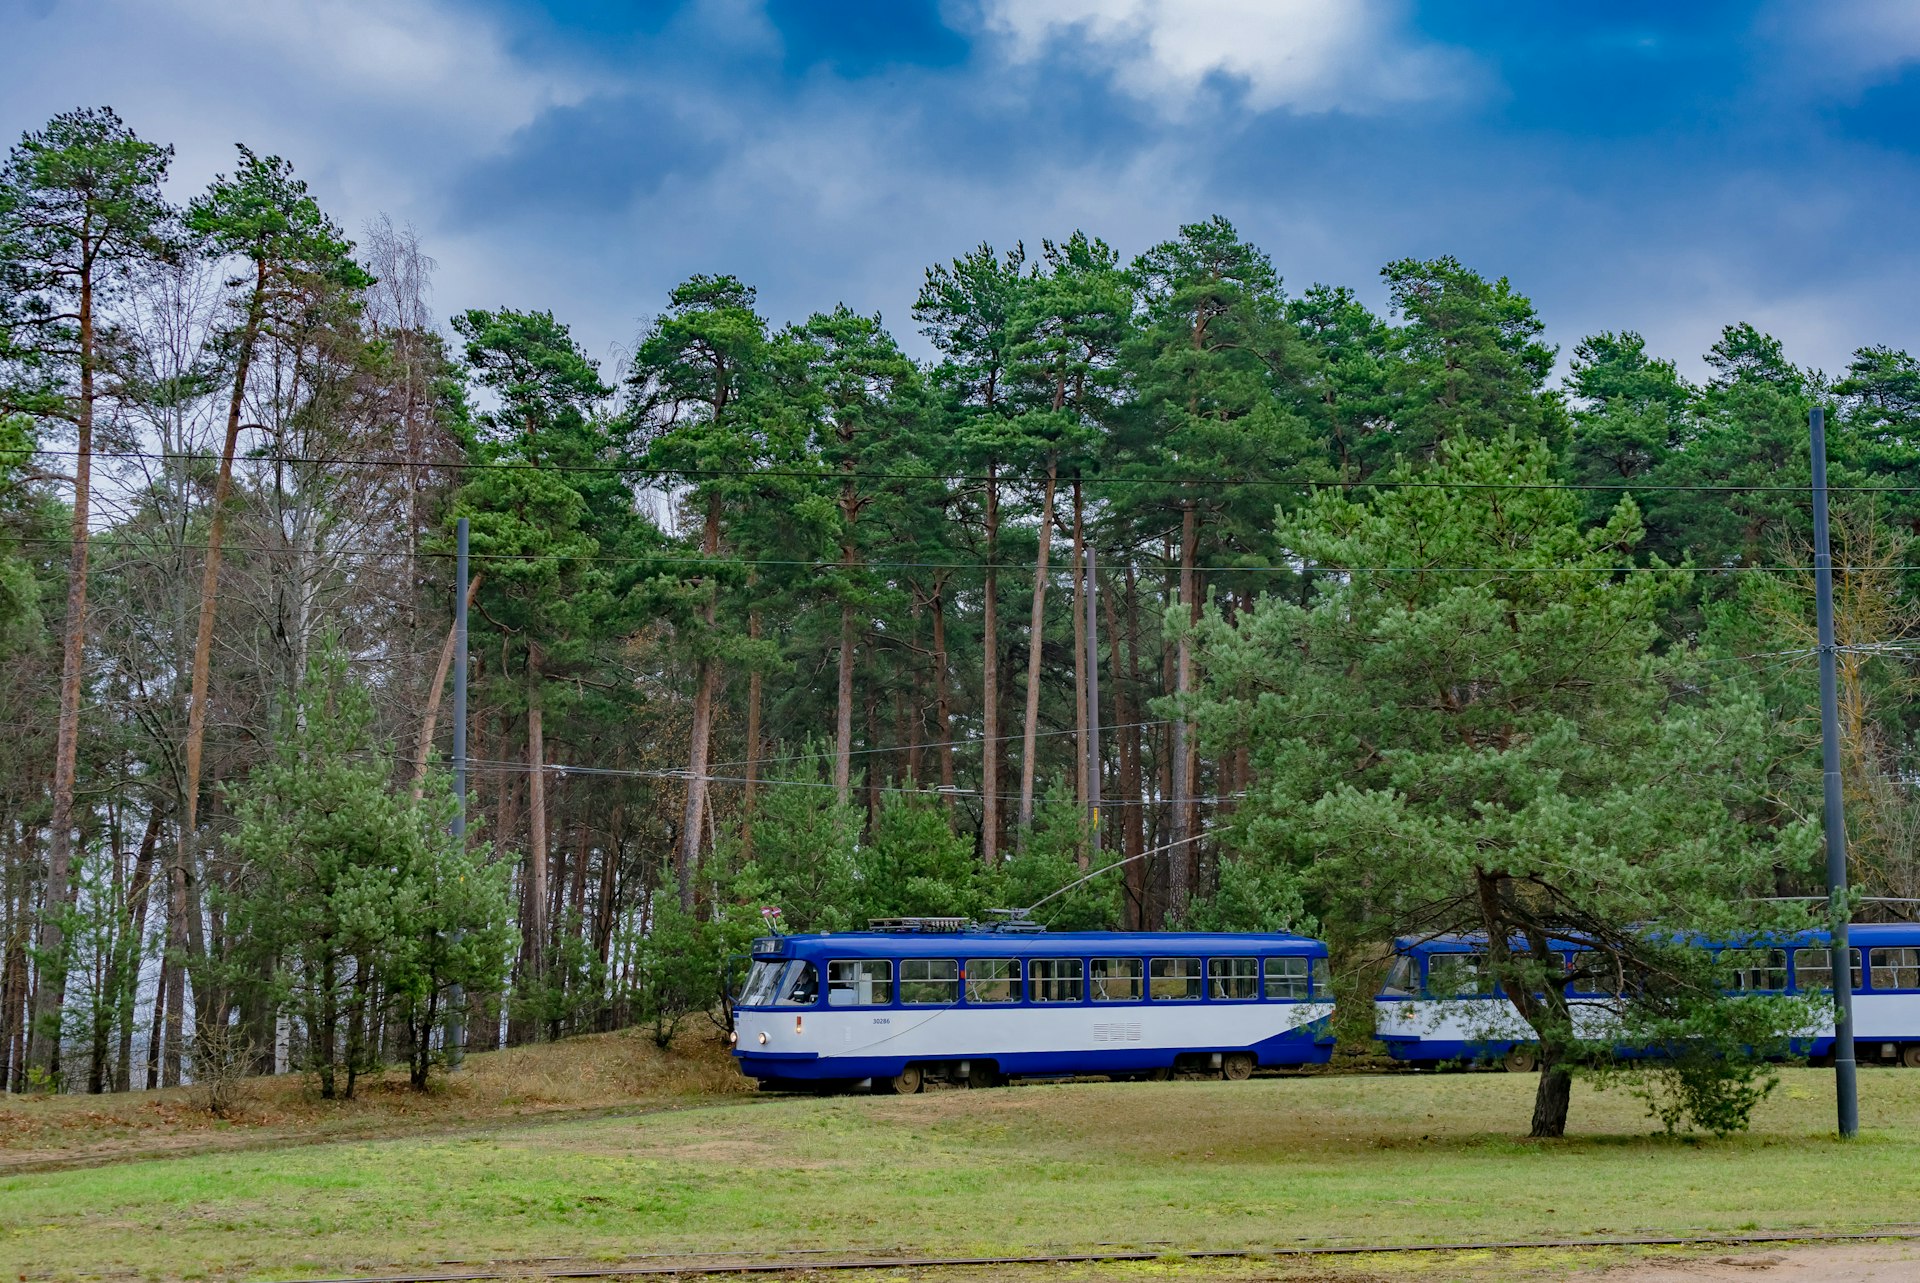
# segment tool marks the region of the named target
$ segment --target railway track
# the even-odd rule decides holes
[[[961,1256],[812,1251],[765,1256],[710,1254],[635,1257],[620,1261],[559,1260],[496,1262],[413,1273],[386,1273],[308,1281],[312,1283],[492,1283],[497,1280],[747,1276],[794,1273],[916,1269],[926,1270],[1113,1263],[1165,1260],[1302,1259],[1363,1255],[1422,1254],[1475,1251],[1515,1252],[1633,1247],[1696,1247],[1920,1240],[1920,1225],[1906,1223],[1856,1231],[1835,1232],[1808,1229],[1543,1240],[1499,1240],[1411,1244],[1348,1243],[1325,1245],[1280,1244],[1246,1248],[1180,1249],[1165,1247],[1096,1248],[1084,1251]]]

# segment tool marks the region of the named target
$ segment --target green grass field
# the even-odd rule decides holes
[[[130,1162],[0,1178],[0,1275],[285,1278],[456,1259],[867,1247],[969,1253],[1110,1243],[1219,1247],[1308,1242],[1396,1242],[1551,1238],[1708,1229],[1853,1229],[1920,1219],[1920,1072],[1863,1073],[1863,1137],[1849,1145],[1833,1139],[1830,1074],[1793,1069],[1747,1136],[1723,1141],[1658,1138],[1636,1099],[1579,1088],[1566,1142],[1520,1141],[1535,1080],[1499,1074],[1254,1079],[1249,1083],[1077,1084],[887,1098],[771,1098],[640,1117],[532,1124],[484,1132]]]

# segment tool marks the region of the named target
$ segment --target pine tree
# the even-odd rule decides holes
[[[928,269],[913,313],[944,358],[932,377],[947,398],[958,424],[952,438],[959,461],[985,474],[980,503],[985,568],[981,598],[981,859],[989,867],[998,861],[1003,819],[1000,776],[1003,762],[1000,705],[999,563],[1001,523],[1001,471],[1009,403],[1006,386],[1013,338],[1012,320],[1025,290],[1025,246],[1000,254],[984,243],[966,256]]]
[[[1179,920],[1192,896],[1199,829],[1197,751],[1182,706],[1194,686],[1188,626],[1201,617],[1203,562],[1266,556],[1264,518],[1294,485],[1302,488],[1325,473],[1324,446],[1294,407],[1306,354],[1295,351],[1295,334],[1285,319],[1279,281],[1268,259],[1222,218],[1182,228],[1180,236],[1146,251],[1133,266],[1143,314],[1142,327],[1127,351],[1133,395],[1115,444],[1116,471],[1129,482],[1115,497],[1120,517],[1140,539],[1177,540],[1177,589],[1168,618],[1175,648],[1168,778],[1171,792],[1166,912]]]
[[[474,310],[454,318],[454,328],[465,340],[465,355],[479,382],[499,397],[499,407],[477,416],[474,455],[483,464],[457,496],[451,517],[468,516],[473,555],[488,573],[476,604],[483,622],[501,635],[503,660],[518,669],[498,676],[512,685],[506,695],[525,715],[529,831],[521,896],[522,982],[538,983],[545,975],[552,925],[549,918],[549,813],[545,738],[547,713],[564,711],[569,687],[554,680],[587,663],[597,641],[620,622],[613,572],[598,559],[637,525],[618,475],[594,471],[617,461],[618,449],[594,404],[610,393],[565,327],[549,313]],[[527,1029],[516,1022],[511,1036],[524,1037]]]
[[[29,394],[0,411],[30,413],[70,425],[75,434],[71,528],[45,894],[36,945],[43,969],[35,1000],[28,1061],[46,1083],[56,1081],[65,972],[61,914],[72,901],[74,806],[86,637],[92,469],[97,407],[103,392],[103,308],[129,269],[172,253],[166,234],[172,214],[160,192],[173,149],[142,141],[107,107],[66,112],[20,140],[0,170],[0,258],[8,296],[8,357],[24,357],[35,378],[9,391]]]
[[[277,741],[274,755],[236,789],[234,851],[254,873],[244,894],[229,907],[244,940],[231,961],[239,975],[267,974],[274,1004],[299,1020],[305,1032],[306,1065],[317,1077],[323,1098],[352,1097],[359,1076],[378,1065],[374,1039],[387,1013],[376,1002],[382,992],[395,1001],[410,1034],[410,1071],[415,1086],[424,1087],[433,1056],[430,1040],[444,996],[455,984],[483,991],[500,982],[511,948],[504,867],[491,865],[484,847],[469,848],[446,832],[452,798],[442,788],[422,804],[394,788],[391,746],[375,740],[371,699],[348,675],[346,657],[335,645],[318,650]]]
[[[1551,486],[1555,460],[1544,442],[1511,438],[1451,444],[1422,472],[1405,465],[1387,475],[1424,485],[1383,490],[1366,503],[1324,494],[1286,523],[1280,537],[1321,568],[1320,594],[1307,605],[1271,598],[1234,624],[1210,615],[1200,651],[1205,680],[1197,713],[1210,739],[1252,743],[1257,781],[1235,823],[1240,857],[1295,870],[1332,931],[1349,940],[1482,931],[1495,975],[1538,1040],[1542,1068],[1531,1134],[1556,1137],[1565,1131],[1573,1068],[1612,1057],[1611,1041],[1576,1030],[1553,940],[1588,940],[1586,986],[1661,997],[1661,1019],[1707,1037],[1722,1014],[1717,986],[1700,984],[1676,939],[1702,931],[1722,938],[1765,919],[1754,898],[1770,894],[1777,868],[1807,869],[1817,842],[1806,824],[1771,829],[1748,821],[1755,781],[1738,763],[1766,737],[1764,708],[1749,690],[1711,688],[1685,651],[1655,658],[1661,610],[1679,589],[1669,574],[1613,571],[1641,536],[1637,509],[1623,500],[1601,527],[1585,528],[1574,493]],[[1737,1057],[1739,1042],[1714,1045]]]

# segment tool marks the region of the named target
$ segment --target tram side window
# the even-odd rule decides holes
[[[1150,997],[1157,1001],[1198,1001],[1202,996],[1201,973],[1201,961],[1198,957],[1152,958],[1150,966]]]
[[[1384,979],[1382,987],[1382,997],[1411,998],[1419,996],[1419,963],[1417,957],[1409,955],[1401,955],[1395,958]],[[1276,997],[1272,990],[1272,981],[1270,972],[1268,997]],[[1270,967],[1277,960],[1269,960]]]
[[[1784,992],[1787,988],[1787,967],[1785,951],[1776,949],[1740,950],[1735,959],[1734,986],[1735,992]]]
[[[1584,949],[1567,955],[1566,970],[1570,980],[1568,991],[1573,995],[1591,997],[1615,997],[1625,980],[1617,956],[1603,950]]]
[[[1272,957],[1264,960],[1265,976],[1265,995],[1268,1000],[1303,1001],[1313,996],[1312,960],[1302,957]],[[1413,959],[1402,959],[1404,963]]]
[[[885,960],[840,960],[828,962],[828,1005],[832,1007],[890,1005],[892,1000],[892,962]]]
[[[1877,990],[1905,990],[1920,989],[1920,948],[1906,947],[1883,947],[1868,950],[1872,987]]]
[[[1492,994],[1496,988],[1484,954],[1475,953],[1435,953],[1428,956],[1427,992],[1431,997],[1450,998]]]
[[[1207,962],[1208,992],[1213,1000],[1236,1001],[1250,1001],[1259,998],[1259,964],[1256,958],[1210,958]]]
[[[957,1001],[959,966],[955,959],[905,959],[900,962],[900,999],[903,1004],[922,1005],[950,1005]]]
[[[1032,1001],[1039,1003],[1065,1003],[1082,1001],[1082,959],[1043,958],[1027,960],[1029,978],[1032,984]]]
[[[1092,999],[1097,1002],[1140,1002],[1143,994],[1143,967],[1140,958],[1094,958],[1089,960]]]
[[[1830,991],[1832,986],[1830,950],[1824,946],[1795,949],[1793,958],[1796,986],[1800,991]],[[1860,949],[1849,949],[1853,989],[1857,991],[1863,988],[1863,980]]]
[[[965,960],[966,998],[969,1003],[988,1004],[1018,1003],[1022,996],[1020,965],[1017,960],[1000,958],[973,958]]]

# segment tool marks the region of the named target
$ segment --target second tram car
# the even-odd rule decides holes
[[[1376,1003],[1376,1036],[1395,1059],[1413,1063],[1498,1062],[1517,1072],[1535,1067],[1531,1032],[1487,969],[1484,937],[1450,936],[1429,940],[1396,941],[1396,955]],[[1920,1068],[1920,923],[1875,923],[1850,926],[1856,1053],[1860,1059]],[[1746,962],[1735,975],[1739,991],[1754,993],[1816,993],[1832,991],[1827,931],[1816,930],[1742,947]],[[1574,991],[1568,994],[1578,1028],[1588,1036],[1605,1027],[1609,995]],[[1833,1028],[1830,1016],[1794,1046],[1816,1060],[1832,1054]],[[1571,962],[1584,945],[1555,941]]]
[[[1332,1052],[1326,944],[1289,934],[1130,933],[1050,933],[945,920],[913,920],[866,932],[762,937],[754,942],[751,968],[735,1002],[734,1053],[743,1072],[772,1087],[868,1083],[881,1092],[914,1093],[931,1077],[985,1087],[1012,1078],[1095,1074],[1160,1078],[1191,1069],[1243,1080],[1257,1067],[1325,1063]]]

